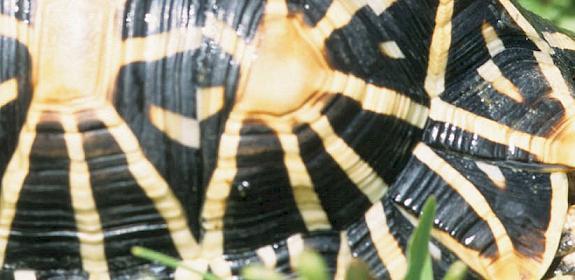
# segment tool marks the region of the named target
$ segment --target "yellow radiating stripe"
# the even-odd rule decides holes
[[[230,263],[227,261],[224,255],[220,255],[210,260],[210,267],[214,274],[221,278],[222,279],[232,279],[232,271]]]
[[[536,156],[537,159],[545,163],[556,164],[562,164],[570,166],[575,166],[575,160],[570,152],[574,149],[573,144],[569,139],[560,139],[561,134],[558,134],[557,139],[540,137],[516,130],[492,120],[485,118],[447,103],[439,99],[433,99],[431,107],[430,118],[434,120],[451,124],[466,131],[480,136],[490,141],[508,146],[512,149],[517,148],[522,149]]]
[[[16,40],[23,44],[28,45],[34,37],[34,33],[33,28],[26,23],[19,20],[12,16],[0,15],[0,36],[11,38]]]
[[[494,261],[479,254],[479,252],[472,250],[464,246],[447,233],[436,229],[432,229],[432,236],[454,253],[469,266],[485,278],[490,279],[541,279],[546,272],[555,255],[559,242],[565,216],[567,212],[567,201],[565,198],[568,191],[568,182],[565,173],[553,173],[550,177],[553,190],[552,196],[551,219],[546,234],[545,252],[542,258],[539,262],[520,255],[516,255],[516,264],[522,268],[521,277],[517,275],[510,278],[500,275],[493,265]],[[401,208],[398,208],[401,214],[405,217],[415,226],[419,223],[416,218]]]
[[[154,167],[145,156],[140,147],[139,142],[125,122],[124,123],[120,117],[111,105],[108,104],[104,109],[97,111],[97,116],[108,128],[109,132],[115,140],[125,155],[130,172],[140,187],[144,192],[152,201],[158,212],[165,221],[172,240],[181,258],[185,261],[191,261],[199,257],[200,251],[197,243],[192,235],[188,225],[185,213],[178,200],[174,195],[169,186]]]
[[[434,97],[439,96],[445,89],[445,74],[447,67],[449,52],[451,45],[452,19],[454,11],[454,0],[440,0],[435,19],[435,26],[432,38],[429,57],[429,64],[425,81],[425,88],[429,96]]]
[[[487,278],[489,275],[485,269],[488,265],[492,263],[492,260],[484,257],[480,255],[477,251],[470,249],[466,247],[460,243],[448,234],[440,230],[432,229],[431,236],[442,244],[461,259],[467,265],[482,276]],[[400,207],[398,207],[399,212],[415,227],[417,226],[419,222],[417,218],[406,211]]]
[[[225,88],[222,86],[217,86],[219,87],[198,88],[196,92],[197,112],[197,117],[199,121],[204,120],[223,110],[225,103]]]
[[[492,276],[502,279],[511,279],[518,276],[520,271],[516,265],[516,259],[515,250],[511,241],[505,228],[481,193],[477,190],[473,184],[469,181],[448,163],[436,154],[427,146],[423,144],[419,144],[414,150],[414,155],[422,162],[448,183],[450,187],[462,197],[478,216],[482,218],[488,225],[495,239],[499,254],[498,257],[487,269],[493,272]],[[522,269],[529,269],[529,267],[525,267]]]
[[[122,44],[121,58],[122,64],[127,64],[136,62],[153,61],[168,57],[178,53],[195,50],[195,49],[199,48],[202,42],[202,33],[200,28],[189,27],[191,28],[179,28],[168,32],[151,35],[141,38],[130,38],[125,40]]]
[[[504,190],[506,189],[506,179],[501,170],[498,166],[493,165],[483,162],[481,162],[477,161],[476,163],[478,168],[485,173],[488,177],[499,189]]]
[[[307,169],[300,155],[298,140],[296,136],[292,134],[278,134],[278,138],[284,152],[284,163],[287,170],[294,199],[308,231],[323,230],[331,229],[331,225],[327,216],[321,204],[319,197],[315,191],[314,186]]]
[[[256,250],[256,253],[262,261],[264,266],[268,268],[274,269],[277,263],[277,257],[275,252],[272,246],[268,245],[260,248]]]
[[[200,144],[200,131],[199,122],[194,119],[186,117],[178,113],[172,112],[163,108],[154,105],[150,105],[149,110],[149,117],[151,124],[155,126],[159,130],[163,132],[171,139],[187,147],[194,148],[199,148]]]
[[[375,14],[380,15],[384,13],[390,6],[394,4],[397,0],[367,0],[367,5],[373,10]]]
[[[377,174],[347,143],[336,134],[326,116],[322,116],[317,120],[309,124],[311,128],[318,134],[326,151],[347,175],[348,177],[358,188],[372,203],[376,203],[386,192],[388,188],[387,184]]]
[[[552,47],[558,48],[566,50],[570,50],[575,51],[575,40],[568,36],[568,35],[558,32],[543,32],[543,36]]]
[[[0,108],[13,101],[16,100],[18,93],[18,83],[16,78],[15,78],[8,80],[0,84]]]
[[[541,70],[552,90],[550,95],[557,100],[562,104],[567,115],[571,117],[575,116],[575,101],[571,95],[571,91],[569,87],[566,83],[561,72],[557,67],[553,59],[549,54],[541,52],[534,52],[534,56],[539,64]]]
[[[546,243],[545,246],[545,250],[542,257],[540,269],[534,277],[538,279],[541,279],[550,265],[554,258],[561,239],[562,231],[565,222],[565,218],[568,212],[569,205],[568,203],[569,182],[566,173],[552,173],[550,176],[552,190],[550,210],[550,219],[545,236]]]
[[[206,190],[205,202],[202,211],[203,226],[206,231],[202,241],[203,249],[202,247],[204,257],[208,259],[212,259],[223,254],[223,221],[227,205],[227,201],[232,187],[233,181],[237,173],[236,158],[240,141],[240,132],[242,125],[242,120],[234,119],[234,115],[231,115],[226,124],[225,130],[220,139],[217,164]]]
[[[387,223],[386,217],[382,203],[378,202],[369,209],[365,215],[365,220],[371,236],[375,248],[379,257],[388,271],[391,279],[403,279],[407,270],[407,259],[394,236],[391,233]]]
[[[524,100],[518,88],[502,74],[498,66],[494,62],[493,60],[489,60],[483,65],[477,69],[480,76],[481,77],[492,85],[496,91],[518,102],[523,102]],[[487,22],[484,22],[482,26],[482,34],[486,45],[491,57],[493,57],[505,50],[504,44],[497,34],[493,26]]]
[[[2,206],[0,209],[0,266],[4,264],[5,257],[8,240],[10,236],[12,223],[16,213],[17,203],[25,180],[29,173],[30,161],[30,156],[33,144],[36,137],[36,127],[40,118],[40,113],[33,110],[29,110],[26,121],[20,133],[17,146],[7,167],[2,180],[2,188],[0,204]]]
[[[401,119],[418,128],[423,128],[427,119],[429,112],[428,108],[413,101],[408,97],[390,89],[367,83],[363,80],[354,76],[345,74],[340,72],[334,72],[329,83],[324,89],[329,93],[340,93],[347,97],[351,98],[360,103],[363,109],[380,115],[391,116]]]
[[[304,251],[305,247],[304,241],[300,233],[295,235],[291,236],[287,239],[287,247],[289,255],[290,265],[293,270],[296,270],[299,258],[299,257],[303,251]]]
[[[78,232],[78,236],[80,243],[80,251],[84,270],[88,272],[91,279],[97,279],[99,280],[110,279],[104,246],[104,234],[102,230],[100,218],[92,191],[89,169],[86,161],[83,143],[82,135],[77,128],[77,123],[72,114],[61,114],[60,119],[65,131],[65,138],[68,154],[71,160],[69,174],[71,199]]]
[[[489,60],[483,65],[477,69],[478,72],[481,78],[490,83],[497,92],[502,94],[512,99],[517,102],[523,102],[524,100],[518,88],[509,80],[505,77],[493,60]]]
[[[350,1],[334,0],[326,12],[323,18],[313,28],[309,28],[309,38],[316,47],[323,49],[324,47],[324,42],[335,30],[343,27],[349,23],[356,12],[368,3],[366,0],[354,0]]]
[[[571,96],[569,87],[567,84],[560,71],[555,64],[551,56],[555,52],[548,43],[540,37],[539,33],[535,29],[519,11],[510,0],[499,0],[500,2],[519,26],[526,34],[537,46],[542,52],[534,52],[535,57],[537,60],[545,77],[549,83],[552,89],[551,95],[559,101],[563,106],[568,116],[575,116],[575,102]]]
[[[509,0],[499,0],[499,1],[507,11],[512,19],[514,20],[525,33],[536,45],[540,50],[548,54],[553,54],[554,52],[552,48],[540,37],[537,31],[521,13],[513,3]]]
[[[334,278],[336,280],[344,280],[346,276],[347,269],[352,260],[352,257],[347,237],[347,231],[340,231],[340,247],[338,252],[337,259],[336,272]]]
[[[174,277],[175,280],[203,280],[203,274],[208,271],[208,264],[205,260],[201,259],[196,259],[191,261],[182,261],[186,268],[180,266],[175,270]],[[192,267],[193,271],[189,269],[187,269]]]
[[[489,53],[490,53],[491,57],[495,57],[498,54],[505,50],[505,46],[502,40],[498,36],[496,31],[492,25],[487,22],[484,22],[482,26],[482,34],[487,47]]]

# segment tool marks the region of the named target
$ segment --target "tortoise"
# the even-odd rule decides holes
[[[522,9],[511,0],[0,0],[0,247],[1,279],[138,279],[150,275],[160,279],[192,279],[198,276],[132,257],[129,249],[137,244],[173,255],[194,268],[231,279],[247,264],[260,263],[290,275],[297,255],[307,246],[323,255],[333,278],[342,279],[348,263],[355,258],[367,263],[375,279],[401,279],[406,271],[406,245],[427,197],[436,196],[438,204],[430,246],[434,272],[439,278],[454,261],[463,260],[470,268],[469,278],[530,279],[575,272],[574,238],[575,216],[569,214],[571,171],[575,166],[575,43],[573,36]]]

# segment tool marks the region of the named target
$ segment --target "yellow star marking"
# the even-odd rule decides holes
[[[557,32],[543,32],[543,36],[552,47],[568,50],[575,51],[575,40],[565,34]]]
[[[4,264],[8,240],[10,236],[12,223],[16,213],[17,203],[26,178],[28,176],[30,164],[30,155],[34,141],[36,137],[36,127],[40,119],[40,113],[31,109],[28,114],[27,119],[20,133],[18,144],[6,169],[2,182],[2,191],[0,195],[0,205],[3,205],[0,209],[0,264]]]
[[[284,159],[292,171],[289,175],[290,181],[296,193],[304,191],[310,195],[294,197],[299,208],[303,209],[314,203],[313,215],[303,215],[307,227],[328,227],[327,219],[313,190],[313,186],[300,157],[297,139],[291,130],[298,124],[307,123],[321,136],[327,151],[348,173],[351,178],[372,202],[376,202],[386,191],[387,185],[343,140],[336,136],[327,118],[319,116],[319,112],[327,100],[325,96],[340,92],[360,101],[369,110],[396,115],[422,127],[428,109],[418,107],[410,100],[393,91],[370,85],[359,79],[330,69],[322,53],[325,35],[349,22],[352,16],[362,5],[346,2],[334,1],[327,12],[327,16],[314,28],[306,26],[296,17],[287,17],[286,1],[269,1],[258,34],[250,44],[242,41],[230,27],[214,25],[217,32],[203,31],[219,42],[224,42],[223,50],[233,55],[234,60],[241,63],[242,73],[235,104],[229,117],[219,145],[219,153],[215,171],[208,185],[202,216],[206,231],[203,242],[204,256],[208,259],[215,259],[223,253],[223,219],[232,183],[237,172],[236,156],[240,138],[239,132],[244,121],[248,119],[257,119],[277,132],[282,146],[287,152]],[[250,56],[243,50],[258,49],[257,56]],[[294,173],[292,166],[302,171]]]
[[[382,203],[378,202],[369,209],[365,215],[365,220],[377,253],[379,257],[388,271],[391,279],[403,279],[407,270],[407,259],[397,241],[391,232],[388,226],[386,217]]]
[[[199,148],[200,144],[200,131],[199,122],[195,119],[184,116],[178,113],[173,112],[154,105],[149,106],[149,118],[151,123],[158,129],[166,134],[171,139],[186,147],[195,148]]]
[[[15,100],[17,100],[16,99],[18,95],[18,83],[17,79],[13,78],[13,79],[8,80],[0,84],[0,108]]]
[[[455,0],[440,0],[435,19],[435,28],[433,32],[429,58],[429,64],[425,81],[425,88],[428,94],[432,98],[438,96],[445,90],[445,74],[447,67],[449,52],[451,45],[452,19],[454,11]]]
[[[48,103],[59,103],[89,99],[95,96],[99,99],[104,100],[110,84],[116,82],[101,78],[108,76],[108,66],[119,62],[111,61],[110,48],[105,46],[111,42],[116,42],[121,38],[118,31],[114,30],[115,11],[109,1],[97,1],[48,0],[39,2],[35,38],[40,46],[37,53],[32,53],[33,69],[33,80],[35,91],[34,102]],[[69,13],[72,9],[75,13]]]
[[[236,99],[220,141],[216,168],[207,188],[206,200],[202,211],[203,225],[206,231],[203,241],[204,256],[208,259],[215,259],[223,253],[223,220],[232,184],[237,172],[236,159],[240,138],[240,130],[244,121],[253,119],[260,121],[277,133],[283,148],[288,151],[284,159],[290,170],[294,167],[302,172],[289,173],[290,182],[296,193],[300,191],[310,194],[304,199],[297,196],[296,201],[299,209],[315,203],[313,215],[304,215],[306,226],[328,226],[326,222],[316,223],[327,220],[319,204],[319,200],[313,191],[313,186],[300,157],[297,138],[292,129],[301,124],[308,124],[320,137],[327,152],[347,173],[350,178],[374,204],[386,193],[387,185],[364,160],[335,133],[329,121],[320,111],[334,94],[339,93],[358,101],[364,109],[380,114],[391,115],[404,120],[418,127],[423,127],[428,113],[427,108],[414,102],[397,92],[370,84],[360,79],[331,69],[324,56],[324,41],[331,32],[348,24],[354,14],[368,3],[364,1],[333,1],[324,18],[314,27],[307,26],[299,17],[288,17],[286,1],[271,0],[266,3],[266,11],[260,25],[258,35],[245,47],[237,44],[248,44],[241,41],[233,30],[225,31],[229,27],[215,25],[216,32],[204,31],[204,34],[223,34],[215,37],[217,42],[225,42],[223,49],[232,54],[235,61],[241,64],[241,78]],[[249,55],[256,47],[258,51],[257,56]]]
[[[125,41],[121,40],[121,25],[117,24],[126,0],[97,1],[78,0],[46,0],[38,2],[35,18],[37,30],[11,17],[0,15],[0,36],[16,39],[27,46],[32,57],[32,81],[35,91],[25,124],[20,134],[20,141],[3,177],[2,186],[0,218],[0,264],[3,264],[11,225],[15,215],[17,201],[29,168],[29,156],[35,136],[35,128],[42,112],[49,111],[59,115],[66,131],[66,145],[72,160],[70,168],[70,183],[72,202],[78,227],[83,267],[93,278],[104,279],[109,278],[103,243],[103,234],[91,191],[88,168],[85,161],[81,135],[78,131],[72,114],[79,110],[96,111],[98,118],[107,125],[111,134],[125,153],[130,171],[140,187],[153,202],[159,214],[164,218],[175,247],[185,263],[203,271],[207,270],[207,263],[196,261],[201,252],[190,231],[183,209],[167,184],[150,162],[146,159],[135,137],[109,103],[119,69],[125,63],[154,60],[177,53],[197,48],[203,35],[200,28],[178,29],[144,38],[132,38]],[[0,85],[2,105],[12,101],[17,91],[14,79]],[[190,279],[188,274],[177,269],[176,279]]]
[[[104,246],[104,234],[102,230],[100,219],[94,197],[93,196],[89,170],[84,151],[82,135],[78,130],[78,126],[73,114],[60,114],[60,121],[64,128],[65,132],[65,138],[68,154],[71,160],[69,173],[70,191],[71,198],[80,244],[80,252],[82,259],[82,263],[84,270],[88,272],[91,278],[101,280],[110,279]]]

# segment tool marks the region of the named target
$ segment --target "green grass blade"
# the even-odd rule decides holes
[[[408,244],[408,270],[405,279],[410,280],[433,280],[433,274],[431,260],[429,253],[429,246],[431,230],[433,225],[433,220],[435,215],[436,201],[434,197],[430,197],[426,202],[423,208],[423,212],[420,217],[419,224],[415,230]]]
[[[323,258],[318,254],[312,251],[306,250],[298,257],[296,270],[298,273],[301,280],[328,280],[329,278],[327,267]]]
[[[220,280],[220,278],[212,274],[208,273],[201,272],[193,268],[186,265],[177,259],[153,250],[148,249],[143,247],[136,246],[132,247],[131,251],[134,256],[138,257],[152,261],[157,262],[169,267],[176,268],[181,267],[193,273],[200,275],[202,275],[203,279],[210,280]]]
[[[367,265],[363,262],[357,260],[353,260],[350,264],[347,269],[346,273],[345,280],[369,280],[373,279],[370,275],[369,269]]]
[[[241,274],[244,279],[249,280],[281,280],[285,278],[285,277],[278,273],[272,270],[261,265],[251,265],[242,269]]]

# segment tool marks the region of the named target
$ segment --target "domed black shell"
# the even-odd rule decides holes
[[[427,198],[434,195],[439,203],[430,248],[436,277],[441,277],[452,262],[461,259],[471,268],[470,276],[494,279],[541,278],[549,268],[557,250],[568,205],[569,172],[575,165],[575,103],[574,96],[575,40],[517,6],[512,0],[157,0],[0,0],[0,258],[2,279],[137,279],[150,274],[161,279],[190,279],[194,276],[131,256],[131,246],[144,246],[182,259],[189,265],[227,278],[239,274],[241,267],[258,262],[290,275],[296,256],[307,246],[326,258],[332,278],[342,279],[348,263],[355,257],[367,263],[376,279],[401,279],[406,269],[406,244]]]

